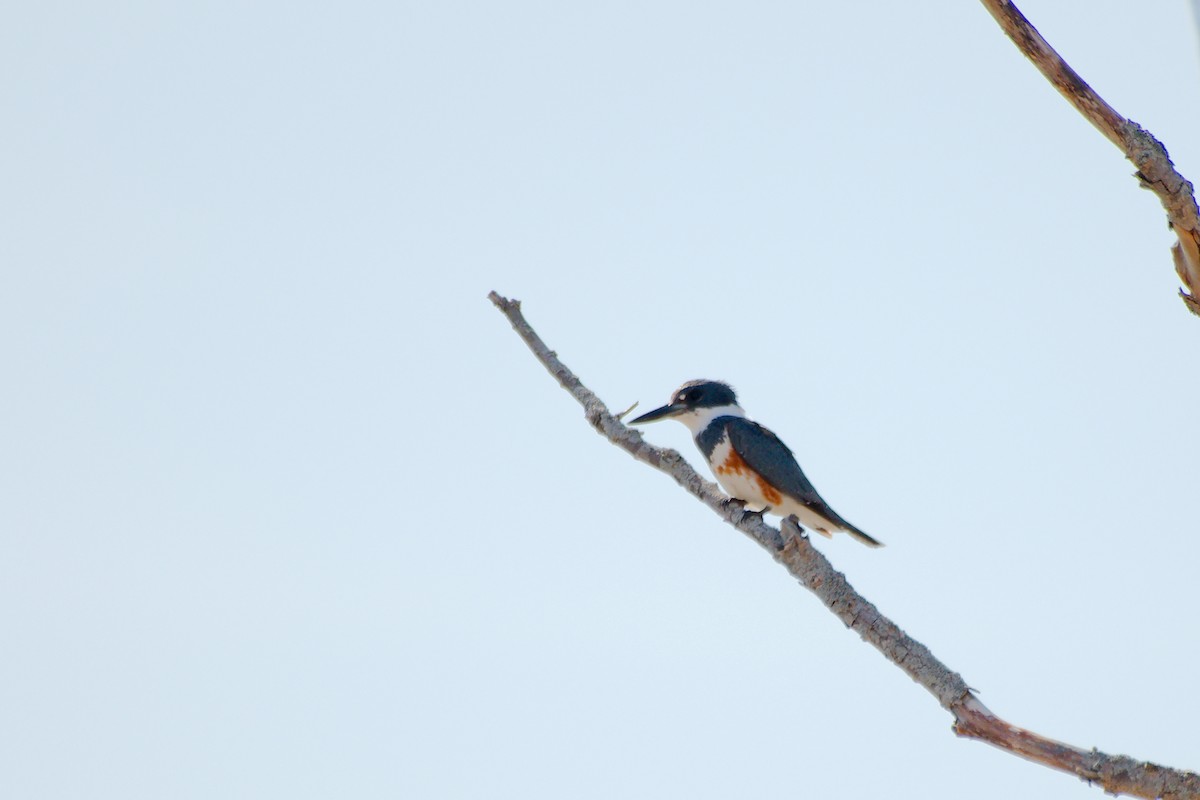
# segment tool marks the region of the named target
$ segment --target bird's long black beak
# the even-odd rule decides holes
[[[669,404],[651,411],[632,420],[629,424],[640,424],[652,422],[671,417],[677,415],[686,411],[686,406],[679,404]]]

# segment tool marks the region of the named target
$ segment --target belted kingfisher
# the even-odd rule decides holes
[[[674,394],[670,403],[632,420],[631,424],[641,424],[668,418],[677,419],[688,427],[720,485],[734,498],[743,501],[748,510],[785,516],[795,515],[802,525],[830,538],[834,532],[845,532],[870,547],[880,547],[882,543],[845,521],[822,499],[803,472],[789,448],[770,430],[746,418],[730,385],[718,381],[694,380],[683,384]]]

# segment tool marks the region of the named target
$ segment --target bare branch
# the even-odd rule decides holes
[[[841,620],[930,693],[955,717],[954,730],[959,736],[978,739],[1041,764],[1076,775],[1083,780],[1098,783],[1106,792],[1148,798],[1200,798],[1200,775],[1095,751],[1085,751],[1020,729],[995,716],[974,696],[962,677],[938,660],[926,646],[912,638],[858,593],[789,519],[778,530],[764,523],[759,515],[747,512],[724,495],[715,484],[703,479],[676,450],[655,447],[643,440],[639,432],[623,425],[607,406],[574,375],[543,342],[522,315],[519,301],[506,299],[493,291],[489,296],[537,358],[584,409],[587,420],[601,435],[639,460],[666,473],[719,516],[763,547]]]
[[[1136,123],[1122,116],[1098,95],[1055,51],[1013,3],[1003,0],[980,0],[1009,37],[1066,99],[1137,166],[1137,176],[1143,186],[1157,195],[1166,211],[1170,225],[1178,237],[1178,242],[1171,247],[1177,275],[1184,286],[1179,293],[1189,310],[1200,317],[1200,217],[1191,183],[1176,171],[1163,144]]]

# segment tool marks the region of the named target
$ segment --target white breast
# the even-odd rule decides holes
[[[719,484],[730,496],[744,501],[749,510],[757,511],[772,504],[769,500],[775,500],[776,504],[783,498],[763,483],[733,449],[726,434],[718,443],[714,449],[710,458],[710,465]]]

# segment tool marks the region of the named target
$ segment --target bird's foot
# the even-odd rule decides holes
[[[732,509],[737,509],[745,512],[746,508],[746,502],[738,498],[726,497],[721,503],[722,507],[727,510]]]
[[[742,521],[748,517],[757,517],[759,522],[764,521],[764,515],[770,511],[769,506],[757,511],[747,509],[747,502],[739,498],[728,498],[721,503],[725,508],[734,508],[739,509],[742,513]]]

